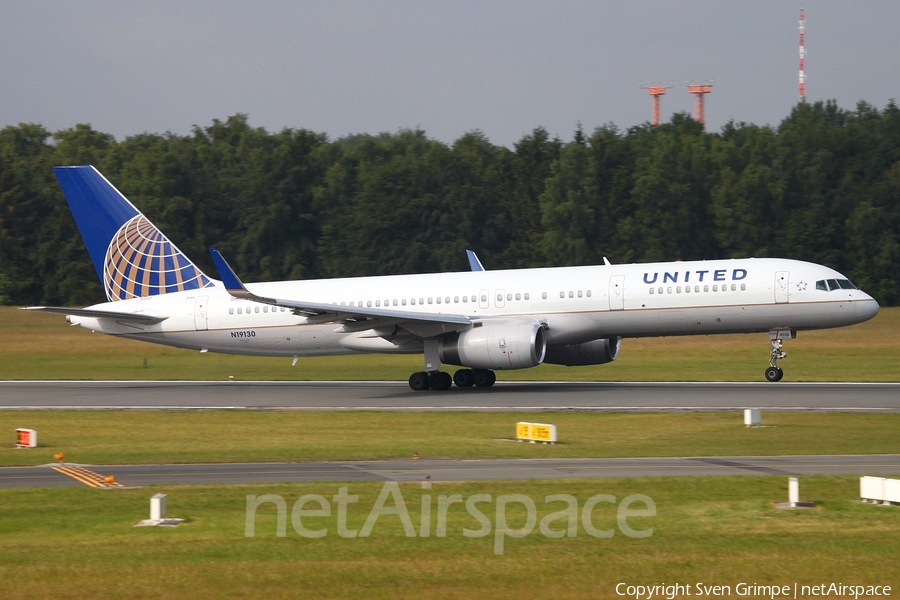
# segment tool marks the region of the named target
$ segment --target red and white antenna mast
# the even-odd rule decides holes
[[[649,86],[641,86],[642,88],[647,90],[648,95],[652,96],[653,98],[652,126],[656,126],[660,125],[660,96],[663,96],[671,86],[659,85],[653,85]]]
[[[799,98],[800,102],[805,102],[805,16],[804,9],[801,7],[799,15]]]

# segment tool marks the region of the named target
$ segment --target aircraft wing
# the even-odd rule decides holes
[[[22,308],[25,310],[29,310],[45,312],[57,314],[95,318],[104,318],[113,319],[120,322],[129,322],[144,325],[150,325],[160,323],[169,317],[161,317],[140,313],[132,313],[108,311],[92,309],[82,309],[63,307],[34,306]]]
[[[299,316],[305,316],[313,323],[341,322],[355,330],[361,327],[352,327],[355,323],[375,320],[379,321],[379,325],[388,324],[398,324],[418,335],[425,337],[468,328],[473,325],[473,321],[465,315],[434,313],[423,313],[381,308],[352,307],[344,305],[309,302],[300,300],[272,298],[257,295],[247,289],[222,256],[214,247],[209,249],[227,291],[234,297],[291,309],[293,313]]]

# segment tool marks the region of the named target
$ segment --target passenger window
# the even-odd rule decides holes
[[[459,297],[457,296],[455,296],[453,302],[455,303],[459,303]]]
[[[445,297],[445,304],[449,304],[450,302],[450,297],[448,296],[449,297]]]
[[[736,291],[736,284],[732,283],[734,284],[731,284],[731,291]]]
[[[560,298],[565,298],[565,293],[566,292],[562,291],[560,293]]]
[[[588,297],[591,297],[592,293],[591,290],[589,290],[586,292],[586,296]]]
[[[574,296],[574,292],[573,291],[569,291],[568,293],[568,297],[571,298],[575,297]]]
[[[433,304],[433,298],[429,297],[428,300],[428,304]]]
[[[380,307],[381,306],[381,302],[380,300],[376,300],[375,305],[376,307]]]
[[[719,291],[718,290],[718,285],[716,284],[715,283],[712,287],[712,291],[715,292]]]
[[[443,303],[442,302],[441,296],[436,298],[436,303],[439,304]]]
[[[372,307],[372,302],[370,299],[368,302],[367,300],[366,306],[368,307]]]
[[[404,297],[404,299],[401,299],[401,304],[402,306],[406,306],[407,305],[407,301]]]
[[[511,301],[512,299],[512,294],[510,293],[508,294],[507,295],[507,301]]]
[[[465,303],[466,303],[468,299],[467,296],[463,296],[462,298],[462,302]]]
[[[520,293],[516,293],[515,295],[515,299],[518,301],[521,300],[521,295]]]
[[[410,301],[411,305],[416,305],[416,299],[414,298],[413,297]]]
[[[266,313],[268,312],[268,306],[264,306],[263,308],[263,312]]]
[[[695,293],[699,293],[700,291],[700,287],[699,285],[695,285],[694,290]]]
[[[501,294],[497,294],[496,301],[498,302],[502,302],[503,300],[503,295]]]
[[[664,290],[663,287],[659,287],[658,289],[658,293],[661,294],[663,294]]]
[[[260,312],[260,308],[261,307],[257,306],[254,309],[255,314]]]
[[[709,287],[708,285],[704,285],[703,290],[705,292],[709,292]]]
[[[741,286],[741,291],[746,291],[746,284],[742,283]]]
[[[232,307],[233,308],[229,308],[229,314],[232,315],[234,314],[234,308]]]
[[[488,299],[487,295],[482,295],[481,298],[481,302],[485,303],[489,300]],[[473,302],[475,301],[473,295]]]
[[[582,298],[582,291],[578,291],[577,293],[577,297],[580,298]]]
[[[547,293],[548,292],[543,292],[542,295],[542,299],[546,300],[548,296]]]
[[[524,296],[524,298],[526,301],[530,299],[530,293],[525,293]]]
[[[685,286],[685,293],[690,293],[691,291],[691,287],[689,286]]]
[[[419,304],[422,305],[425,303],[424,300],[424,298],[419,298]]]
[[[668,288],[667,286],[667,292],[668,294],[672,294],[673,293],[673,289],[670,285]]]
[[[649,290],[649,292],[652,296],[655,293],[655,289],[651,287]]]

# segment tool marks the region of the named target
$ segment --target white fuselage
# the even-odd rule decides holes
[[[816,290],[816,281],[843,278],[838,272],[820,265],[787,259],[735,259],[726,260],[446,273],[248,284],[247,289],[260,296],[351,306],[386,307],[399,311],[464,315],[475,321],[509,317],[529,317],[545,322],[547,346],[577,344],[601,338],[762,332],[777,329],[804,330],[846,326],[866,320],[878,312],[878,305],[868,294],[856,289]],[[422,352],[422,341],[412,336],[408,343],[395,343],[370,330],[352,330],[339,323],[312,323],[286,309],[234,298],[219,283],[214,287],[96,305],[92,308],[168,317],[156,325],[121,324],[115,320],[70,316],[70,322],[103,333],[197,350],[250,355],[303,356],[373,352]]]

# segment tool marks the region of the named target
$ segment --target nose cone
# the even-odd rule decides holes
[[[879,311],[879,305],[872,297],[865,293],[861,293],[858,299],[855,303],[856,307],[856,312],[859,322],[865,321],[870,319],[877,315]]]

